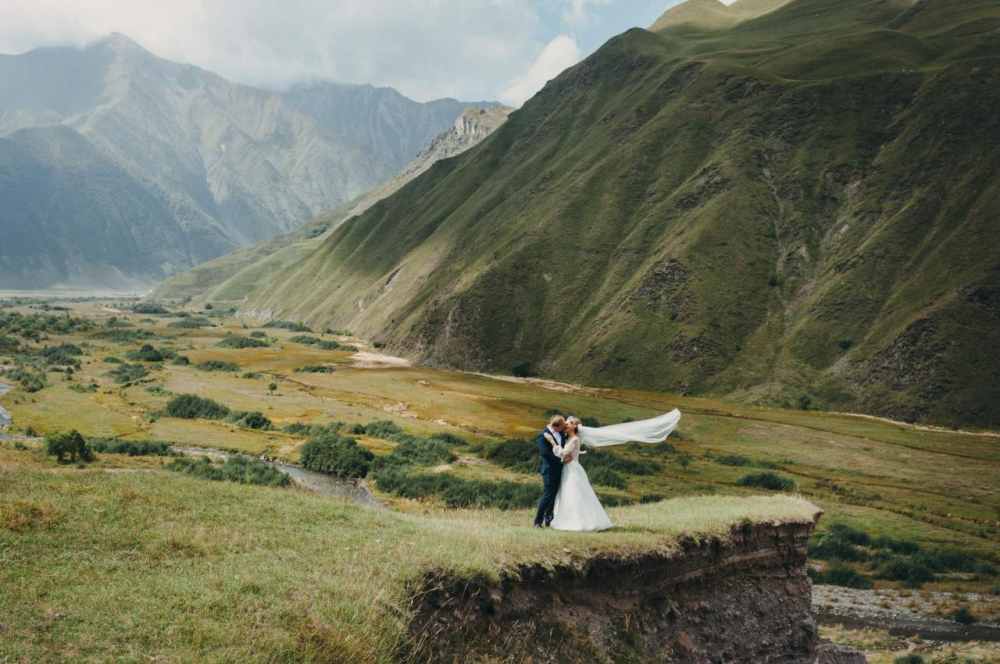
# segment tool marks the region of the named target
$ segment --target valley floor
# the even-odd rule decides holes
[[[0,627],[0,637],[12,659],[49,656],[68,646],[93,655],[103,632],[113,634],[115,653],[149,652],[151,634],[168,635],[183,657],[199,652],[197,644],[243,643],[242,625],[260,622],[259,652],[304,654],[334,642],[353,655],[389,652],[399,644],[399,617],[386,610],[400,587],[363,584],[368,578],[403,578],[398,574],[437,559],[476,573],[494,573],[520,554],[562,557],[595,546],[645,545],[668,530],[687,527],[676,510],[698,505],[697,529],[713,522],[709,504],[683,502],[693,496],[716,496],[722,505],[754,506],[766,490],[740,483],[750,473],[773,472],[794,482],[794,493],[824,509],[821,532],[838,522],[875,536],[967,551],[986,563],[1000,561],[1000,436],[929,429],[847,414],[753,408],[725,402],[637,391],[600,389],[437,370],[379,356],[376,349],[342,334],[246,327],[239,321],[205,311],[213,327],[177,328],[178,316],[133,313],[133,300],[69,300],[15,304],[3,312],[81,317],[94,324],[88,332],[51,333],[22,346],[32,352],[64,342],[80,346],[80,367],[71,374],[47,371],[45,387],[32,393],[20,386],[0,398],[13,421],[7,432],[47,434],[77,429],[87,437],[158,440],[181,446],[208,447],[297,463],[306,436],[282,430],[289,425],[392,420],[412,434],[451,433],[469,441],[450,461],[425,470],[467,481],[537,486],[536,476],[485,458],[484,446],[537,433],[551,408],[595,418],[602,424],[643,418],[680,408],[682,423],[665,448],[624,447],[614,454],[657,469],[598,489],[604,498],[622,504],[676,498],[685,500],[614,508],[612,518],[621,527],[604,539],[556,535],[572,553],[524,527],[531,515],[521,510],[447,511],[441,497],[408,498],[370,486],[393,510],[370,510],[297,490],[228,485],[163,472],[161,460],[103,455],[83,470],[43,458],[36,442],[16,451],[13,441],[0,442],[2,594],[0,602],[17,609]],[[187,393],[207,396],[237,411],[261,411],[276,427],[257,431],[222,420],[168,418],[163,412],[171,397]],[[146,363],[147,374],[120,384],[108,375],[144,343],[186,356],[190,364]],[[996,575],[939,576],[923,585],[926,592],[997,593]],[[378,436],[356,435],[359,444],[378,455],[390,454],[397,444]],[[330,350],[292,339],[303,335],[359,346],[361,352]],[[253,331],[268,344],[260,348],[219,348],[226,337],[248,337]],[[955,601],[971,607],[978,620],[997,620],[996,602]],[[484,531],[467,549],[451,549],[452,538],[468,531]],[[235,364],[239,371],[200,371],[195,365],[212,361]],[[358,622],[374,625],[364,638],[341,628]],[[875,590],[898,589],[899,582],[875,578]],[[151,612],[151,625],[136,625],[134,611]],[[165,622],[178,610],[193,617],[178,625]],[[246,645],[235,645],[222,658],[240,658]],[[331,368],[328,374],[300,370],[319,364]],[[347,599],[339,588],[352,588],[357,597]],[[218,612],[219,620],[195,620]]]

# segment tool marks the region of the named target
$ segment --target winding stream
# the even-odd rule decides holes
[[[11,416],[9,412],[4,409],[2,405],[0,405],[0,428],[11,425]],[[0,383],[0,397],[2,397],[8,392],[13,389],[13,386],[4,383]]]
[[[367,488],[362,480],[347,480],[304,469],[298,466],[277,461],[261,459],[267,464],[290,476],[298,485],[317,493],[344,498],[366,506],[385,507]],[[218,449],[175,445],[170,448],[179,453],[197,456],[205,456],[215,459],[226,459],[240,456],[248,458],[257,458],[252,456],[226,452]]]

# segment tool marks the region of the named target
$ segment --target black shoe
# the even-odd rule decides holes
[[[551,519],[547,520],[544,522],[545,527],[551,527]]]
[[[541,529],[543,524],[535,523],[533,527]]]

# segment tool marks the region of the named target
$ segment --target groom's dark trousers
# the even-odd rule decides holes
[[[545,438],[545,429],[536,437],[541,458],[541,466],[540,470],[543,482],[543,494],[538,506],[535,521],[536,526],[552,520],[555,499],[559,488],[562,471],[562,460],[553,453],[551,445]]]

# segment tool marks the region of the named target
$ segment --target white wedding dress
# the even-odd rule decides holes
[[[611,528],[612,524],[590,484],[587,474],[579,461],[581,443],[594,447],[603,447],[631,442],[656,443],[663,442],[678,425],[681,415],[680,410],[674,410],[656,418],[601,427],[580,426],[579,437],[572,438],[561,448],[555,447],[556,456],[572,455],[572,462],[564,463],[560,483],[555,502],[551,527],[558,530],[575,531],[599,531]]]
[[[563,457],[572,456],[572,462],[563,463],[561,479],[553,510],[554,517],[551,523],[552,529],[574,531],[597,531],[609,529],[612,525],[589,481],[585,470],[579,462],[580,450],[580,438],[574,437],[569,440],[558,455]]]

